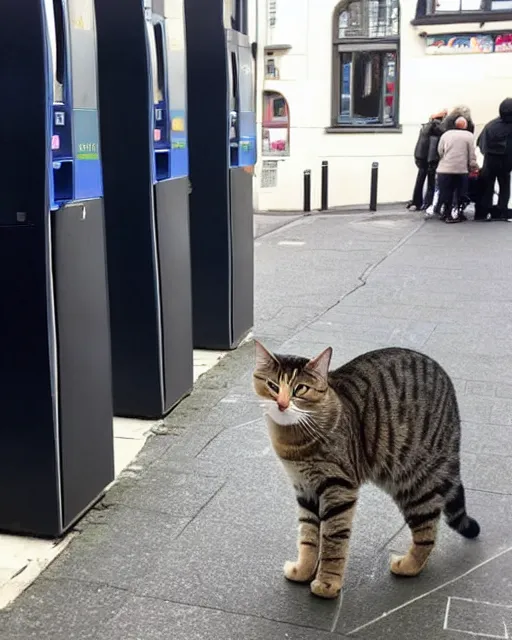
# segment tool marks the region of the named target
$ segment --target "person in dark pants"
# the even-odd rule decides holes
[[[422,125],[414,153],[414,158],[418,171],[411,201],[407,203],[406,207],[411,210],[414,206],[414,210],[426,209],[432,202],[434,194],[437,164],[439,159],[437,152],[437,148],[440,135],[439,126],[443,119],[446,115],[448,111],[443,111],[439,113],[432,115],[428,123]],[[423,193],[425,182],[427,180],[427,190],[424,198]]]
[[[478,167],[476,158],[473,134],[467,130],[468,124],[466,118],[460,117],[455,120],[455,129],[448,130],[441,136],[438,149],[440,157],[437,174],[440,194],[439,198],[440,204],[444,209],[444,220],[450,223],[459,222],[465,219],[462,210],[467,201],[468,185],[468,175],[470,171],[475,171]]]
[[[499,117],[489,122],[482,131],[477,141],[478,146],[484,156],[484,160],[481,174],[485,185],[482,206],[475,219],[493,219],[492,215],[494,190],[497,180],[499,188],[499,196],[497,210],[494,219],[506,220],[509,218],[508,209],[508,203],[510,199],[510,183],[512,167],[512,98],[506,98],[499,106]]]
[[[455,123],[459,117],[463,117],[467,123],[467,130],[473,134],[475,130],[475,126],[471,116],[471,109],[466,105],[459,105],[452,108],[449,113],[445,114],[444,118],[440,121],[437,119],[433,121],[431,134],[436,143],[435,148],[431,150],[430,158],[436,168],[440,158],[437,154],[438,143],[441,135],[448,131],[456,128]],[[442,215],[442,204],[439,197],[439,185],[437,184],[435,188],[433,197],[427,206],[426,211],[426,219],[436,214]]]

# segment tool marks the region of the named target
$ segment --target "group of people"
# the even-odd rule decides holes
[[[437,215],[447,223],[456,223],[467,219],[464,212],[470,203],[474,203],[474,220],[506,220],[510,218],[508,207],[511,191],[510,183],[512,168],[512,98],[507,98],[500,104],[498,117],[487,123],[475,142],[484,157],[481,169],[477,162],[474,135],[475,127],[468,106],[457,106],[449,113],[445,110],[432,115],[429,121],[422,126],[415,149],[414,156],[418,172],[411,201],[407,203],[407,209],[424,210],[426,217]],[[498,204],[494,206],[495,183],[498,182]]]

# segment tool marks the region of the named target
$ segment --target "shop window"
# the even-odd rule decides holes
[[[479,12],[512,12],[512,0],[427,0],[426,5],[426,10],[429,15],[452,13]]]
[[[512,19],[512,0],[417,0],[416,7],[416,17],[412,24],[426,24],[437,23],[442,24],[472,22],[489,22],[510,19]]]
[[[332,127],[337,128],[394,128],[398,126],[398,65],[399,43],[399,0],[344,0],[337,7],[334,17],[333,63],[333,100]]]
[[[290,128],[289,109],[287,101],[280,93],[274,92],[264,92],[263,100],[262,145],[262,155],[267,156],[288,156],[290,153]]]

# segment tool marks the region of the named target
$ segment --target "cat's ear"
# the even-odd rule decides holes
[[[256,369],[266,369],[271,368],[275,365],[277,361],[274,355],[261,344],[258,340],[254,340],[255,347],[256,363]]]
[[[316,357],[312,359],[307,363],[306,368],[316,373],[326,380],[328,375],[329,368],[332,355],[332,349],[330,346],[326,349]]]

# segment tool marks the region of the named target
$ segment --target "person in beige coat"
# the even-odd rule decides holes
[[[467,130],[468,122],[463,116],[456,118],[455,129],[447,130],[440,138],[438,148],[440,159],[437,170],[440,194],[439,203],[444,209],[443,217],[447,223],[459,222],[465,219],[461,209],[467,200],[468,184],[468,176],[470,172],[478,169],[475,150],[474,134]]]

